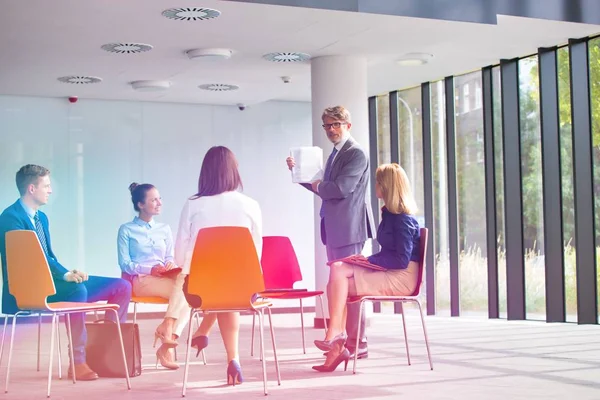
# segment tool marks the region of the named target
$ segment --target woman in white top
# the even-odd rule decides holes
[[[223,145],[210,148],[202,163],[198,185],[198,192],[186,201],[181,214],[175,249],[175,263],[182,266],[184,274],[189,274],[192,255],[198,231],[203,228],[221,226],[240,226],[250,229],[259,258],[262,250],[262,219],[259,204],[254,200],[240,192],[242,184],[235,155]],[[208,334],[217,319],[226,350],[228,359],[227,375],[229,384],[240,384],[243,380],[239,360],[238,342],[239,332],[239,313],[227,313],[211,314],[204,317],[202,323],[192,338],[191,346],[197,349],[198,353],[208,345]],[[194,296],[186,295],[189,303],[194,305]]]

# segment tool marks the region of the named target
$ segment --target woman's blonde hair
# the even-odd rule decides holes
[[[415,214],[418,210],[406,172],[396,163],[383,164],[378,167],[376,171],[376,181],[380,186],[386,208],[392,213],[397,214],[405,213],[406,214]]]

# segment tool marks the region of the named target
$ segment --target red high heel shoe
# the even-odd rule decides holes
[[[350,359],[350,354],[348,349],[344,349],[340,354],[328,363],[327,361],[324,365],[313,366],[312,369],[321,372],[331,372],[335,371],[340,364],[344,361],[344,371],[346,371],[348,363]]]
[[[321,372],[331,372],[335,371],[338,366],[344,361],[344,371],[348,370],[347,369],[348,362],[350,358],[350,354],[349,350],[345,346],[345,338],[337,338],[332,341],[332,347],[327,356],[327,358],[324,364],[317,366],[313,366],[312,369]]]

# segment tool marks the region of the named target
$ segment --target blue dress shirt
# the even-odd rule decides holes
[[[124,224],[119,228],[117,245],[118,249],[118,262],[122,271],[130,275],[150,274],[152,267],[158,264],[164,265],[168,262],[174,262],[174,252],[172,232],[170,226],[164,223],[158,223],[153,220],[146,222],[138,217],[134,217],[133,221]]]
[[[388,211],[386,207],[382,207],[382,219],[377,231],[377,240],[381,247],[381,251],[368,257],[369,262],[390,269],[406,269],[410,261],[419,261],[420,254],[420,230],[419,225],[415,218],[408,214],[394,214]]]

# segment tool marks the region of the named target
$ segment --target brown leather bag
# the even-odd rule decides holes
[[[122,356],[116,323],[108,320],[98,320],[92,323],[86,323],[87,334],[86,357],[86,361],[90,368],[96,372],[100,377],[125,377]],[[141,351],[138,324],[128,323],[121,323],[121,328],[129,376],[133,377],[141,375]]]

